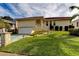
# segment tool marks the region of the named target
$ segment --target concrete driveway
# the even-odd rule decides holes
[[[0,52],[0,56],[20,56],[18,54],[14,54],[10,53]]]
[[[12,42],[16,41],[28,36],[29,35],[21,35],[15,34],[17,35],[11,35]]]

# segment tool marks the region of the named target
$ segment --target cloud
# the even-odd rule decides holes
[[[9,4],[5,3],[7,4],[1,4],[0,2],[0,13],[1,11],[0,15],[8,15],[14,18],[26,17],[39,16],[50,17],[54,17],[58,16],[56,17],[63,16],[70,16],[71,14],[70,10],[69,12],[69,7],[74,4],[68,3],[10,3],[12,4],[8,3]]]

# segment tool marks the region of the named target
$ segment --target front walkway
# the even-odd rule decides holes
[[[10,53],[0,52],[0,56],[20,56],[18,54],[14,54]]]

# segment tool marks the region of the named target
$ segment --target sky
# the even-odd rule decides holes
[[[79,11],[76,10],[72,12],[69,8],[70,6],[75,5],[79,5],[79,4],[71,3],[0,3],[0,16],[9,16],[13,18],[20,18],[27,17],[38,16],[51,17],[58,17],[71,16],[76,12],[76,13]]]

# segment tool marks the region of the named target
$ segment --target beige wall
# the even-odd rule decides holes
[[[16,21],[16,27],[17,27],[20,34],[23,33],[25,34],[27,31],[28,35],[30,33],[31,35],[31,32],[42,30],[43,26],[43,21],[44,20],[40,19],[39,18],[40,24],[36,23],[36,20],[32,19],[34,20],[26,20]]]
[[[43,26],[44,30],[51,30],[49,29],[50,25],[50,21],[48,21],[48,26],[46,26],[46,21],[44,21]]]
[[[37,24],[35,19],[31,19],[33,20],[26,20],[16,21],[16,27],[20,29],[21,27],[21,31],[25,32],[24,31],[24,29],[22,31],[22,27],[23,29],[24,27],[26,32],[26,29],[28,33],[29,29],[31,31],[37,31],[42,29],[46,30],[50,30],[50,23],[50,19],[44,20],[46,19],[42,20],[44,19],[39,19],[37,20],[41,21],[40,25]],[[55,23],[56,25],[54,26],[63,26],[64,29],[64,26],[69,26],[70,24],[70,20],[57,20],[53,20],[52,18],[51,22],[52,20],[52,26],[54,22],[55,21]],[[46,21],[48,21],[48,26],[46,26]]]
[[[25,21],[17,21],[17,26],[20,27],[34,27],[35,25],[35,20],[27,20]]]
[[[31,34],[35,27],[35,23],[36,25],[35,20],[22,20],[20,21],[16,21],[16,26],[18,29],[18,34]]]
[[[70,21],[68,20],[64,20],[60,21],[55,21],[56,25],[59,26],[66,26],[70,25]]]
[[[68,20],[58,20],[60,21],[56,20],[55,22],[55,26],[63,26],[63,29],[65,25],[66,26],[70,25],[70,21]],[[46,21],[44,21],[44,25],[43,25],[45,29],[50,30],[50,23],[50,19],[47,20],[48,22],[48,26],[46,26]],[[52,20],[51,21],[53,26],[54,21]],[[48,21],[48,20],[49,20],[49,21]]]
[[[74,24],[75,29],[79,29],[79,20],[75,20],[77,21],[72,21],[73,26]],[[77,23],[78,21],[78,25],[77,27]]]

